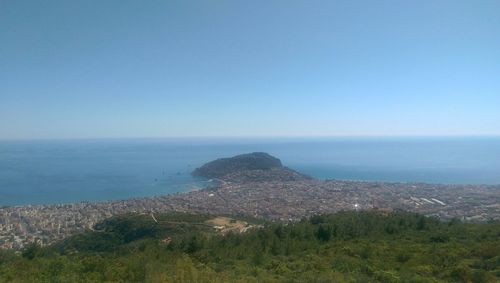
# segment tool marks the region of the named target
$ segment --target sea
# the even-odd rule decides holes
[[[266,152],[281,159],[284,165],[316,178],[373,181],[442,183],[453,184],[500,184],[500,137],[331,137],[327,138],[199,138],[113,139],[0,141],[0,206],[65,203],[88,201],[101,201],[154,196],[184,192],[201,188],[209,184],[209,180],[191,177],[190,172],[207,162],[218,158],[259,151]]]

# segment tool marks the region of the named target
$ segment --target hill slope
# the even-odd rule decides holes
[[[219,233],[210,226],[219,221],[206,222],[214,216],[204,215],[168,214],[155,216],[156,221],[148,215],[129,215],[98,224],[99,232],[88,232],[83,240],[80,235],[69,239],[63,244],[46,248],[30,247],[21,256],[0,252],[0,282],[498,282],[500,278],[500,223],[466,224],[455,221],[445,223],[415,214],[398,212],[387,215],[370,212],[343,212],[338,214],[320,216],[290,224],[264,223],[264,227],[240,233]],[[98,242],[105,244],[108,239],[111,249],[96,249],[87,243]]]

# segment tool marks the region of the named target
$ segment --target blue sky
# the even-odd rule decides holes
[[[162,1],[10,1],[0,0],[0,139],[204,136],[311,136],[500,135],[500,1]]]

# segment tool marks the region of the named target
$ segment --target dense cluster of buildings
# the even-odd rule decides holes
[[[458,185],[368,182],[329,180],[318,180],[292,177],[272,178],[256,178],[253,182],[246,173],[244,180],[239,180],[237,176],[218,182],[216,187],[179,194],[147,198],[140,198],[118,201],[49,205],[35,205],[4,207],[0,208],[0,248],[21,248],[27,244],[33,242],[48,244],[93,227],[96,223],[114,215],[135,212],[157,212],[180,211],[254,216],[280,221],[294,221],[317,213],[328,213],[344,210],[359,210],[376,209],[385,210],[400,209],[412,211],[445,219],[457,218],[467,221],[478,221],[500,220],[500,186],[476,185]]]

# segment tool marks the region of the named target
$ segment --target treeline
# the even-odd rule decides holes
[[[0,254],[0,282],[500,282],[500,223],[469,224],[458,221],[443,222],[416,214],[397,212],[386,215],[373,212],[342,212],[337,214],[316,216],[296,223],[264,223],[264,227],[243,233],[218,234],[202,223],[211,217],[206,215],[170,214],[158,216],[158,223],[148,216],[131,215],[110,219],[96,226],[97,231],[79,235],[47,248],[30,246],[19,255],[4,251]]]

